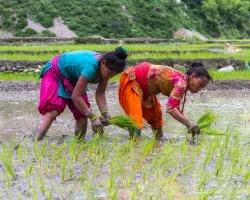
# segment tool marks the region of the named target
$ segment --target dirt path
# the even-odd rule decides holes
[[[24,81],[0,81],[0,91],[34,91],[39,89],[40,82]],[[207,86],[206,89],[207,90],[230,90],[232,89],[237,90],[246,89],[250,89],[250,81],[246,80],[232,80],[228,81],[215,81]],[[110,89],[118,88],[118,83],[114,82],[110,83],[109,82],[108,89]],[[89,89],[95,89],[96,85],[89,84]]]

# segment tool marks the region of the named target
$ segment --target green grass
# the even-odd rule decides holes
[[[137,44],[123,45],[128,51],[141,51],[141,53],[134,53],[129,55],[128,60],[161,59],[193,59],[191,60],[206,59],[235,58],[245,61],[250,61],[250,50],[246,49],[242,51],[235,54],[230,54],[225,52],[211,53],[207,52],[207,53],[194,52],[188,53],[181,53],[177,54],[171,53],[143,53],[143,51],[153,51],[188,50],[194,50],[214,48],[218,48],[223,49],[225,46],[225,44],[217,43],[192,44],[176,43],[171,43],[167,44]],[[105,51],[111,51],[119,45],[109,44],[104,45],[94,44],[89,45],[39,45],[5,46],[0,46],[0,51],[9,50],[32,51],[51,50],[55,50],[60,52],[64,52],[68,51],[86,49],[84,50]],[[8,59],[13,60],[40,61],[46,61],[51,59],[55,55],[54,53],[44,54],[38,54],[30,55],[23,53],[17,53],[13,54],[0,54],[0,60]],[[209,70],[210,73],[214,80],[233,80],[237,79],[244,80],[250,80],[250,74],[248,70],[244,71],[236,71],[225,73],[217,72],[217,70]],[[0,73],[0,80],[28,80],[37,81],[37,75],[29,72],[30,73]],[[118,75],[114,77],[109,81],[115,82],[119,81],[120,75]],[[250,46],[250,44],[245,44],[237,43],[233,46]]]
[[[237,71],[225,72],[219,72],[216,70],[209,70],[209,74],[213,77],[213,80],[250,80],[250,70]]]
[[[250,49],[244,49],[237,53],[229,53],[223,50],[224,46],[218,46],[221,50],[221,52],[189,52],[181,53],[182,50],[186,51],[191,50],[207,50],[212,47],[213,48],[217,48],[214,46],[210,46],[205,44],[199,45],[188,45],[186,44],[182,45],[174,44],[169,45],[123,45],[128,51],[138,51],[142,53],[131,53],[128,58],[129,60],[148,59],[209,59],[232,58],[239,59],[245,61],[250,61]],[[0,46],[0,50],[10,50],[31,51],[52,50],[61,52],[61,53],[70,51],[79,50],[90,50],[104,52],[111,51],[115,49],[118,45],[67,45],[63,46],[32,46],[28,47],[24,46],[19,47],[11,46],[9,48],[4,46]],[[0,54],[0,59],[15,60],[40,61],[46,61],[51,59],[57,53],[35,54],[27,54],[20,52],[12,54]],[[164,53],[157,53],[157,51],[170,51],[173,50],[178,50],[181,52],[177,54],[168,52]],[[144,53],[144,51],[155,51],[155,53]]]
[[[54,50],[62,52],[76,50],[83,50],[104,51],[111,51],[115,49],[119,44],[108,44],[102,45],[98,44],[80,45],[44,45],[40,44],[42,45],[24,45],[20,46],[6,45],[0,45],[0,51],[12,51],[16,50],[31,51]],[[165,44],[167,43],[164,43],[160,44],[127,44],[121,45],[126,48],[129,53],[130,50],[137,51],[146,51],[144,50],[151,51],[157,51],[183,50],[194,50],[207,49],[210,47],[215,47],[224,48],[224,44],[189,44],[177,43],[173,43]]]
[[[24,72],[20,73],[16,72],[14,73],[8,73],[4,72],[6,73],[1,72],[0,75],[0,80],[4,80],[19,81],[39,81],[38,77],[38,73],[32,72]]]
[[[210,75],[212,76],[214,80],[250,80],[250,70],[239,71],[225,72],[219,72],[216,70],[212,69],[210,70],[209,71]],[[0,75],[0,80],[22,80],[39,81],[38,77],[38,73],[31,72],[27,72],[19,73],[18,72],[12,73],[5,73],[1,72]],[[119,81],[121,74],[119,74],[110,79],[110,82],[119,82]]]

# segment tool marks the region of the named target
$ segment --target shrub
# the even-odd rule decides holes
[[[56,34],[51,32],[47,30],[45,30],[41,32],[40,36],[43,37],[56,37]]]
[[[41,12],[40,11],[36,17],[37,21],[46,28],[52,27],[53,25],[53,20],[51,19],[46,15],[44,14],[46,13]]]
[[[37,34],[37,33],[34,29],[28,28],[27,28],[23,31],[16,32],[18,33],[14,36],[21,37],[30,37],[38,35]]]
[[[25,28],[28,24],[26,19],[20,19],[17,21],[17,25],[16,23],[15,28],[21,30]]]

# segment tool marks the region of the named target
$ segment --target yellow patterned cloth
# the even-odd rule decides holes
[[[156,65],[150,64],[149,70],[147,74],[140,74],[140,76],[147,76],[147,81],[150,93],[151,96],[143,100],[143,90],[139,84],[136,80],[135,69],[137,66],[130,67],[124,72],[128,75],[129,79],[133,81],[132,86],[133,90],[136,92],[143,102],[144,106],[149,108],[155,105],[154,96],[160,93],[168,97],[166,104],[166,112],[170,112],[174,109],[179,108],[181,101],[186,94],[187,88],[187,84],[186,75],[170,67],[161,65]],[[184,106],[185,101],[184,99],[183,106]]]

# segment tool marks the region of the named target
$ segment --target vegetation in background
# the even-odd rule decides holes
[[[86,0],[74,0],[70,1],[62,0],[49,0],[45,1],[37,0],[16,1],[12,0],[7,1],[0,0],[0,12],[1,18],[0,29],[14,32],[16,36],[45,36],[49,37],[54,35],[46,32],[41,34],[35,32],[34,30],[26,29],[28,18],[43,25],[46,29],[52,26],[54,17],[61,17],[67,26],[79,36],[84,37],[91,35],[99,35],[108,38],[143,37],[162,38],[172,38],[173,33],[180,28],[186,28],[195,30],[203,34],[208,37],[223,38],[249,38],[250,32],[248,28],[250,24],[249,18],[250,16],[250,4],[248,0],[197,0],[193,1],[189,0],[182,0],[179,4],[174,0],[155,0],[151,1],[137,0],[102,0],[98,1]]]

